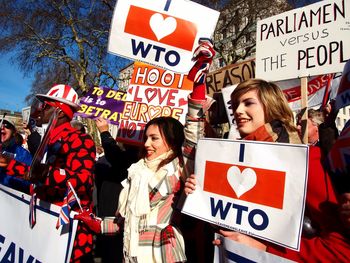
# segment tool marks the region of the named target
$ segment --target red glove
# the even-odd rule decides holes
[[[201,84],[205,82],[205,77],[207,73],[212,62],[213,58],[215,55],[215,50],[214,50],[212,41],[208,38],[200,38],[198,42],[199,45],[194,52],[192,60],[197,62],[195,64],[191,69],[187,77],[188,79],[193,81],[196,83],[201,83]]]
[[[101,233],[101,219],[97,217],[92,213],[88,210],[84,210],[84,211],[74,216],[74,219],[80,220],[81,221],[91,230],[95,233],[97,234]]]

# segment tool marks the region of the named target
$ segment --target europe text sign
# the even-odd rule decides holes
[[[124,109],[120,119],[118,136],[118,140],[121,141],[138,144],[142,142],[144,128],[147,122],[158,117],[172,117],[184,124],[187,111],[187,97],[193,86],[193,82],[187,79],[186,75],[176,73],[172,71],[163,69],[139,62],[135,62],[133,75],[129,86],[127,92]]]

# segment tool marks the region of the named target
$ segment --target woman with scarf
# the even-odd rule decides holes
[[[205,77],[212,59],[215,53],[211,41],[207,39],[200,39],[200,45],[195,52],[194,60],[197,61],[189,76],[194,82],[194,89],[188,99],[188,112],[185,127],[176,119],[169,117],[161,117],[150,120],[146,125],[144,131],[144,142],[140,160],[129,167],[127,179],[122,182],[123,189],[120,195],[116,217],[100,219],[85,211],[74,218],[82,221],[96,233],[117,233],[123,223],[124,227],[123,250],[125,262],[153,262],[160,263],[186,262],[184,239],[178,227],[181,220],[176,207],[186,179],[193,171],[194,165],[193,161],[196,143],[204,135],[205,121],[205,113],[209,108],[213,101],[205,96]]]
[[[339,205],[329,177],[322,166],[320,148],[315,146],[309,146],[309,170],[308,177],[305,216],[300,251],[295,251],[276,245],[233,231],[220,229],[219,233],[235,241],[299,262],[348,262],[350,253],[350,240],[345,235],[344,227],[341,223],[338,211]],[[301,141],[293,121],[293,114],[282,91],[275,84],[258,79],[251,79],[239,84],[231,95],[231,104],[236,124],[242,139],[247,140],[288,143],[300,144]],[[184,190],[188,195],[195,190],[196,180],[192,174],[186,181]],[[214,240],[214,245],[220,245],[220,240]]]
[[[96,233],[109,234],[114,234],[119,232],[120,227],[124,226],[123,250],[125,262],[186,262],[184,242],[182,235],[177,226],[180,219],[176,206],[187,174],[193,173],[193,160],[188,155],[184,156],[182,152],[191,153],[193,149],[193,144],[203,132],[204,122],[196,120],[188,120],[185,128],[186,140],[183,125],[175,119],[170,117],[161,117],[150,120],[145,127],[144,136],[144,145],[140,160],[129,167],[127,179],[122,182],[123,189],[120,195],[116,217],[100,219],[93,216],[88,210],[74,217],[83,222]],[[197,104],[194,110],[202,109],[201,105]],[[199,126],[202,131],[197,131]]]

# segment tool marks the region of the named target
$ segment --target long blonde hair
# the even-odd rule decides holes
[[[265,120],[267,123],[274,120],[278,120],[282,122],[288,131],[293,132],[298,130],[294,123],[294,116],[291,109],[288,104],[287,100],[280,88],[276,84],[260,79],[249,79],[239,84],[231,94],[231,103],[233,112],[235,112],[238,106],[239,102],[239,98],[244,94],[252,90],[256,90],[259,99],[262,104],[264,109]]]

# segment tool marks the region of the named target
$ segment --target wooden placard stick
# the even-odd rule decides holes
[[[301,119],[302,139],[302,140],[304,144],[308,144],[308,135],[307,131],[308,127],[307,128],[308,110],[308,78],[306,77],[301,77],[301,111],[302,115]]]

